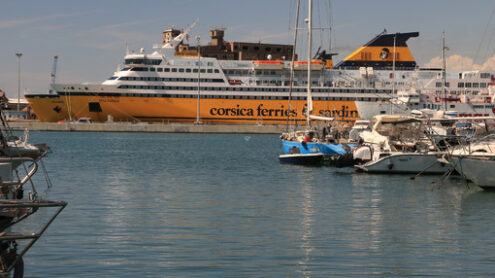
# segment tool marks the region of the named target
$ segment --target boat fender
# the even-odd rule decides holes
[[[390,160],[389,163],[388,162],[387,166],[390,171],[394,166],[394,165]]]

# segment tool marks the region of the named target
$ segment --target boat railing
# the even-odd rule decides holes
[[[0,200],[0,211],[3,212],[7,211],[13,214],[20,212],[25,213],[20,217],[14,219],[8,224],[3,226],[0,235],[0,277],[4,277],[13,271],[21,260],[21,259],[42,235],[54,220],[66,206],[68,204],[63,201],[37,200]],[[37,211],[40,208],[58,208],[48,220],[37,232],[27,233],[8,233],[4,230],[18,223]],[[29,240],[23,248],[19,252],[17,249],[18,246],[16,241],[20,240]]]

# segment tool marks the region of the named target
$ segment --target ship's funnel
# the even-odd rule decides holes
[[[395,65],[396,69],[409,70],[415,69],[416,63],[413,56],[406,43],[409,38],[419,36],[419,32],[408,32],[410,33],[380,34],[338,63],[334,68],[347,69],[357,69],[361,67],[371,67],[377,70],[384,69],[391,69],[393,65],[394,49],[394,40],[395,42]]]

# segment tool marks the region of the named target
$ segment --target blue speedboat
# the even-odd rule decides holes
[[[290,133],[284,133],[282,136],[282,140],[283,154],[279,156],[280,161],[284,163],[303,164],[314,164],[318,161],[322,163],[329,157],[335,155],[342,155],[348,153],[356,144],[345,144],[334,142],[330,142],[325,138],[320,138],[315,130],[307,130],[305,131],[298,131]],[[320,161],[315,157],[321,157]]]
[[[303,165],[308,165],[321,166],[323,163],[324,158],[324,154],[322,153],[309,153],[303,154],[299,153],[295,153],[293,154],[284,154],[279,156],[280,163],[292,164]]]

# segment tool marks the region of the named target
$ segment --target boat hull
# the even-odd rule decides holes
[[[346,145],[337,143],[333,144],[334,143],[325,143],[305,142],[301,142],[282,140],[283,154],[307,154],[322,153],[325,155],[344,154],[348,152],[356,144],[350,144]]]
[[[466,178],[470,180],[474,183],[483,188],[495,189],[495,156],[487,156],[471,157],[458,156],[451,158],[451,164],[455,167],[456,171],[462,174]]]
[[[136,96],[80,95],[66,95],[60,97],[70,105],[71,111],[77,118],[88,117],[97,122],[103,122],[108,120],[109,116],[115,121],[176,122],[194,122],[197,118],[197,98],[191,97],[187,98],[171,97]],[[262,99],[236,99],[200,98],[200,118],[201,122],[220,123],[249,124],[286,124],[288,119],[288,105],[287,100]],[[353,101],[313,101],[314,113],[322,116],[329,114],[336,118],[350,121],[360,119]],[[292,100],[291,109],[297,111],[297,115],[291,114],[291,120],[302,122],[307,121],[304,112],[306,100]]]
[[[312,165],[317,166],[322,165],[323,161],[324,154],[322,153],[310,153],[302,154],[298,153],[300,154],[284,154],[279,156],[279,159],[280,163],[290,164],[303,165]]]
[[[389,156],[381,158],[375,161],[371,161],[361,165],[355,165],[356,170],[372,173],[381,173],[416,174],[420,173],[425,174],[443,174],[453,168],[448,164],[437,161],[441,153],[424,154],[420,153],[402,153],[400,154],[393,154]]]
[[[70,119],[69,107],[65,101],[61,97],[57,95],[41,94],[35,94],[31,95],[24,95],[37,117],[41,122],[56,122],[61,120]]]

